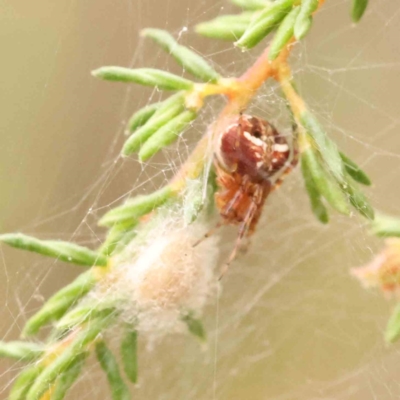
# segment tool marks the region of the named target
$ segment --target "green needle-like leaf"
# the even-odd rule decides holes
[[[230,41],[236,41],[243,35],[247,28],[249,23],[238,20],[229,22],[225,21],[219,21],[219,17],[217,19],[198,24],[195,28],[196,32],[201,35],[210,38],[214,39],[218,39]]]
[[[206,37],[225,40],[234,41],[238,40],[244,33],[249,25],[254,16],[255,12],[244,12],[244,13],[233,15],[223,15],[212,20],[198,24],[195,27],[196,32]]]
[[[126,326],[125,334],[121,343],[121,353],[122,361],[125,373],[129,380],[133,383],[137,383],[138,371],[138,364],[137,347],[138,333],[130,326]]]
[[[167,31],[158,29],[145,29],[141,32],[142,36],[151,38],[165,50],[187,71],[194,76],[205,82],[217,82],[220,76],[211,66],[211,65],[195,52],[184,46],[180,45],[176,41]]]
[[[36,334],[40,328],[49,322],[60,319],[70,307],[89,292],[95,284],[96,280],[92,270],[80,275],[75,281],[63,288],[55,294],[43,305],[41,309],[28,320],[23,330],[23,336],[26,336]]]
[[[22,341],[4,342],[0,341],[0,357],[4,357],[11,358],[21,361],[33,361],[41,357],[44,350],[43,346],[35,343]]]
[[[301,9],[296,21],[294,28],[294,33],[296,40],[300,40],[304,38],[310,29],[312,24],[312,15],[317,9],[319,4],[319,0],[302,0],[301,5]]]
[[[113,255],[120,254],[129,244],[137,235],[139,233],[135,230],[131,230],[133,231],[127,231],[124,235],[119,241],[116,246],[114,252],[113,250]]]
[[[105,66],[93,71],[92,70],[92,75],[105,80],[137,83],[145,86],[149,86],[157,88],[161,90],[189,90],[193,88],[194,82],[180,77],[176,75],[160,70],[148,68],[133,69],[121,67]]]
[[[373,220],[374,218],[374,210],[367,199],[363,192],[359,189],[357,185],[353,184],[348,178],[346,182],[342,187],[344,191],[348,193],[350,202],[359,213],[368,219]]]
[[[117,362],[114,356],[102,340],[96,344],[96,354],[100,364],[106,375],[111,389],[112,395],[112,400],[132,400],[128,388],[124,382],[120,373]]]
[[[343,192],[339,185],[325,170],[319,159],[318,155],[313,149],[309,148],[303,152],[301,156],[302,158],[301,162],[310,174],[317,190],[328,202],[332,207],[342,214],[349,215],[350,211],[346,195]]]
[[[398,218],[379,213],[375,217],[374,221],[371,224],[371,230],[373,234],[379,237],[400,237],[400,218]]]
[[[235,44],[235,45],[244,50],[249,49],[255,46],[271,32],[289,12],[293,5],[294,0],[277,0],[260,12],[260,14],[256,17],[253,20],[243,35]]]
[[[139,222],[138,220],[127,220],[122,223],[113,225],[110,229],[104,242],[98,251],[103,254],[109,256],[117,254],[131,239],[136,236],[137,230],[135,229]]]
[[[357,182],[367,186],[371,186],[371,181],[367,174],[355,163],[349,158],[344,154],[340,151],[340,155],[344,164],[344,166],[347,172],[351,177],[351,178]]]
[[[184,100],[184,93],[178,93],[165,100],[152,117],[141,127],[128,138],[123,147],[122,152],[123,156],[128,156],[139,149],[151,136],[172,119],[180,114],[185,109]]]
[[[138,196],[128,201],[124,204],[110,211],[103,216],[99,222],[99,225],[106,226],[111,226],[118,223],[129,220],[138,220],[140,217],[149,213],[154,209],[162,205],[173,196],[173,192],[169,186],[167,186],[159,190],[148,195]]]
[[[58,330],[64,330],[71,329],[75,327],[83,324],[90,321],[90,320],[102,318],[103,319],[111,315],[116,313],[115,306],[115,301],[111,302],[97,302],[93,301],[88,304],[79,305],[63,316],[63,318],[58,322],[56,326]]]
[[[75,358],[75,360],[71,364],[69,368],[57,379],[56,383],[55,388],[51,396],[51,400],[63,400],[69,390],[78,378],[80,374],[86,359],[88,355],[87,353],[83,353]]]
[[[297,26],[297,31],[295,31],[295,36],[296,40],[300,40],[304,38],[308,33],[310,30],[312,26],[313,21],[313,17],[312,16],[309,16],[302,18],[300,23],[296,24],[295,27]]]
[[[36,379],[41,373],[44,367],[38,364],[35,364],[25,369],[19,374],[14,383],[9,393],[8,400],[26,400],[26,396]]]
[[[187,179],[186,183],[186,187],[183,204],[183,217],[185,225],[189,225],[196,220],[204,205],[210,203],[207,199],[204,198],[204,194],[203,187],[204,183],[202,179]],[[210,192],[214,190],[209,183],[207,186],[207,192],[210,193],[207,197],[209,200],[213,198]],[[215,176],[209,176],[212,178]]]
[[[108,258],[89,249],[69,242],[49,240],[42,240],[26,235],[18,233],[0,235],[0,241],[13,247],[28,251],[35,252],[47,256],[56,258],[66,262],[87,266],[106,266],[108,263]]]
[[[125,133],[127,135],[129,135],[138,128],[144,125],[154,114],[160,107],[162,103],[158,102],[159,103],[154,103],[144,107],[139,110],[133,114],[129,121],[127,125],[127,129]]]
[[[315,141],[316,144],[323,160],[327,164],[330,173],[334,176],[337,181],[343,184],[344,182],[344,166],[339,152],[335,143],[330,140],[314,116],[310,112],[306,111],[301,114],[301,122],[305,128],[308,134],[310,134]]]
[[[139,152],[139,157],[140,161],[146,161],[160,150],[165,147],[177,140],[181,132],[197,117],[197,113],[193,111],[185,111],[170,121],[161,128],[146,141],[142,146]]]
[[[42,395],[47,391],[61,374],[70,368],[76,359],[86,352],[88,347],[111,322],[108,318],[92,321],[82,330],[77,334],[75,338],[64,351],[52,363],[48,365],[36,379],[29,391],[25,400],[40,400]]]
[[[397,304],[388,322],[385,333],[385,339],[387,343],[393,343],[399,339],[400,337],[400,303],[398,304]]]
[[[300,11],[300,7],[294,7],[289,14],[285,17],[283,21],[280,25],[274,37],[270,46],[269,53],[269,58],[271,61],[276,59],[285,45],[289,42],[293,35],[294,26],[297,17]]]
[[[308,167],[308,163],[306,162],[304,156],[301,159],[301,167],[306,189],[308,193],[311,205],[312,211],[319,221],[325,224],[329,222],[329,217],[328,212],[325,206],[322,201],[320,193],[317,188],[313,179],[312,174]]]
[[[247,10],[257,10],[265,8],[267,6],[271,5],[271,1],[265,0],[231,0],[231,2],[240,7]]]
[[[202,341],[205,341],[207,336],[204,328],[202,322],[198,319],[194,318],[192,314],[188,313],[182,317],[182,319],[186,324],[190,333],[191,333],[195,336]]]
[[[353,21],[357,23],[362,17],[366,9],[368,4],[368,0],[353,0],[351,14]]]
[[[161,128],[167,123],[177,116],[182,112],[183,108],[182,104],[176,104],[170,108],[163,113],[160,113],[152,118],[147,124],[135,132],[125,143],[122,150],[122,154],[125,156],[128,156],[135,152],[139,150],[140,146],[144,145],[145,142]]]

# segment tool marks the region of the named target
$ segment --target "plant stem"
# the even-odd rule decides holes
[[[227,94],[228,100],[227,104],[220,114],[216,121],[205,134],[199,142],[189,157],[172,180],[171,185],[172,189],[177,192],[184,188],[187,179],[193,179],[199,176],[202,171],[209,147],[209,141],[214,140],[222,133],[232,120],[233,116],[237,115],[245,109],[257,91],[263,84],[268,79],[276,76],[279,66],[286,61],[293,46],[293,40],[291,40],[282,51],[278,58],[272,62],[268,58],[269,47],[268,46],[256,61],[242,76],[237,79],[237,84],[242,90],[236,90],[231,94]]]
[[[283,92],[285,96],[289,103],[291,109],[299,125],[300,117],[301,113],[306,110],[306,106],[303,100],[298,94],[294,88],[291,82],[292,74],[289,66],[287,63],[283,63],[278,70],[277,79],[281,86]]]

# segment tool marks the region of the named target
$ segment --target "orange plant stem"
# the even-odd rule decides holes
[[[199,176],[203,170],[205,158],[209,155],[209,148],[212,152],[212,142],[219,134],[223,132],[234,116],[245,110],[252,98],[265,81],[272,77],[276,77],[280,64],[285,63],[293,46],[293,41],[292,39],[281,52],[278,58],[272,62],[268,58],[269,48],[266,48],[254,64],[233,83],[239,86],[241,90],[234,90],[230,96],[228,93],[228,103],[222,111],[216,121],[199,142],[187,160],[172,180],[171,185],[172,190],[178,192],[184,188],[186,183],[186,179],[193,179]]]

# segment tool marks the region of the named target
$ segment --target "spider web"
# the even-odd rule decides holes
[[[154,45],[138,38],[139,29],[150,26],[167,29],[208,58],[226,76],[240,75],[255,59],[260,49],[243,54],[230,45],[196,37],[191,28],[198,22],[235,10],[227,1],[128,0],[123,2],[59,0],[53,4],[7,0],[0,5],[3,57],[1,140],[0,155],[2,195],[0,199],[1,232],[19,231],[45,238],[71,240],[96,248],[105,234],[95,225],[98,217],[130,195],[147,193],[168,182],[224,102],[210,101],[193,129],[176,145],[142,166],[134,158],[119,159],[125,124],[132,111],[160,98],[161,94],[150,89],[100,82],[90,77],[89,71],[102,65],[145,66],[163,68],[180,75],[181,69]],[[322,226],[313,218],[298,170],[287,178],[281,189],[269,197],[248,254],[240,256],[225,277],[219,295],[211,301],[204,318],[209,338],[205,348],[187,336],[170,336],[152,348],[140,347],[140,384],[131,390],[135,399],[299,400],[304,399],[390,399],[400,397],[398,346],[385,347],[382,333],[392,305],[377,293],[365,291],[349,274],[349,268],[366,263],[382,244],[370,236],[359,217],[345,218],[332,213],[330,225]],[[400,5],[391,0],[370,1],[369,11],[357,28],[349,21],[349,1],[329,0],[323,7],[307,40],[297,46],[291,59],[299,88],[311,108],[341,148],[367,171],[375,184],[368,192],[376,208],[399,216],[400,148],[398,106],[400,55],[398,32]],[[4,340],[16,340],[26,319],[53,293],[78,275],[80,268],[2,247],[0,251],[0,337]],[[268,84],[260,91],[248,112],[267,118],[284,132],[290,133],[286,110],[276,86]],[[94,362],[88,366],[68,399],[110,399],[105,378]],[[21,365],[0,359],[0,399],[6,399],[9,387]],[[229,253],[236,230],[227,228],[222,232],[223,254]]]

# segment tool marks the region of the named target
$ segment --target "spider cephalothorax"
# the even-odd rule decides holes
[[[279,134],[277,130],[268,122],[260,118],[247,115],[241,115],[218,136],[214,156],[214,161],[219,189],[216,194],[216,203],[224,224],[239,224],[240,226],[236,245],[226,266],[234,259],[238,247],[243,237],[253,233],[260,216],[265,199],[272,190],[279,186],[283,178],[296,163],[296,151],[291,149],[285,137]]]
[[[290,151],[289,146],[285,137],[279,134],[275,128],[265,120],[256,117],[245,115],[241,115],[235,122],[228,126],[226,130],[219,136],[219,142],[216,147],[215,155],[217,168],[221,168],[231,174],[235,173],[243,177],[247,176],[250,181],[254,183],[261,183],[268,179],[283,167],[287,162],[290,155]]]

